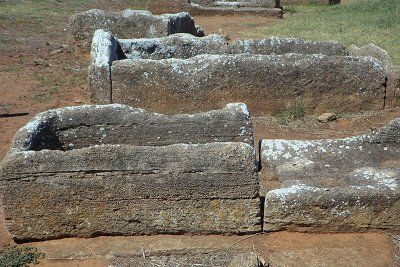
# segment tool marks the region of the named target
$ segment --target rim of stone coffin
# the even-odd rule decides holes
[[[138,15],[142,16],[151,17],[165,21],[163,22],[168,22],[172,19],[185,18],[193,18],[188,12],[168,13],[157,15],[148,10],[139,10],[127,9],[120,11],[110,11],[98,9],[91,9],[89,10],[77,13],[73,15],[69,18],[70,23],[79,16],[84,15],[92,15],[90,14],[97,15],[120,15],[125,18],[128,18],[133,17]]]
[[[277,1],[218,1],[211,1],[205,4],[197,1],[189,0],[188,2],[188,6],[195,10],[212,11],[228,11],[239,12],[237,11],[247,12],[268,11],[278,11],[283,12]]]
[[[291,58],[296,56],[307,55],[315,59],[322,59],[326,57],[344,57],[351,61],[362,61],[371,62],[374,68],[383,70],[387,68],[388,62],[392,62],[390,58],[377,58],[370,55],[357,56],[350,50],[337,41],[317,41],[305,40],[294,38],[282,38],[274,36],[260,40],[248,39],[239,39],[230,44],[227,42],[225,37],[217,34],[211,34],[204,37],[199,37],[186,33],[178,33],[163,37],[155,38],[143,38],[121,39],[117,38],[110,32],[103,29],[99,29],[95,31],[92,43],[91,55],[92,65],[99,67],[106,67],[110,69],[109,77],[111,74],[111,66],[114,61],[118,61],[125,60],[125,58],[120,58],[117,54],[115,42],[123,47],[128,48],[128,46],[136,43],[142,46],[147,45],[163,45],[163,40],[169,40],[175,38],[185,41],[196,43],[201,42],[217,42],[224,47],[215,53],[210,53],[200,54],[187,58],[144,59],[142,58],[127,58],[127,60],[135,59],[140,60],[162,62],[174,61],[178,63],[182,63],[190,62],[196,59],[200,59],[230,57],[251,56],[259,59],[266,58]],[[252,53],[251,49],[251,45],[258,44],[262,45],[267,43],[273,46],[278,46],[283,43],[290,44],[320,45],[329,44],[341,46],[344,48],[344,55],[335,54],[331,55],[320,53],[303,54],[299,53],[269,54]],[[239,53],[229,53],[229,50],[235,47],[235,45],[243,46],[243,52]],[[363,49],[368,46],[359,47],[358,49]],[[370,43],[384,52],[384,50]]]
[[[139,44],[156,45],[163,45],[163,41],[167,41],[173,39],[178,39],[189,42],[193,42],[194,44],[202,42],[218,42],[226,49],[218,51],[220,55],[226,53],[228,49],[233,48],[237,45],[242,45],[244,48],[243,54],[252,53],[251,49],[251,45],[255,45],[255,44],[276,46],[284,44],[290,45],[293,44],[299,45],[300,44],[306,45],[337,45],[337,49],[343,49],[344,55],[342,56],[349,55],[349,53],[344,45],[337,41],[333,40],[317,41],[288,37],[281,37],[273,36],[261,39],[238,39],[230,43],[228,41],[225,36],[213,33],[202,37],[195,36],[188,33],[177,33],[162,37],[146,38],[118,38],[114,36],[112,32],[102,29],[97,29],[95,33],[99,36],[92,42],[94,43],[99,42],[100,38],[111,38],[113,35],[121,45]],[[323,53],[313,53],[318,55]],[[296,54],[295,52],[290,54]]]
[[[24,126],[18,130],[14,137],[10,148],[5,158],[14,154],[34,152],[31,148],[33,144],[33,139],[46,125],[51,124],[53,120],[72,120],[70,112],[77,112],[75,113],[85,112],[92,109],[97,109],[104,110],[111,109],[122,113],[126,112],[133,113],[146,113],[170,118],[184,116],[192,117],[211,116],[220,111],[230,111],[233,113],[237,112],[243,114],[250,123],[251,125],[251,115],[246,104],[237,102],[239,103],[229,103],[221,109],[212,110],[204,112],[195,113],[191,114],[187,113],[177,114],[171,115],[152,112],[146,109],[139,108],[135,108],[131,106],[122,104],[89,105],[72,106],[48,110],[43,112],[39,113],[34,117]],[[251,130],[249,141],[250,145],[254,143],[253,133]],[[216,142],[219,143],[231,143],[229,142]]]
[[[387,51],[372,43],[359,47],[353,45],[346,47],[341,43],[335,40],[315,41],[289,37],[281,37],[273,36],[257,40],[255,39],[238,39],[231,43],[228,43],[226,37],[218,34],[210,34],[204,37],[195,36],[188,33],[177,33],[163,37],[145,38],[118,38],[113,35],[112,32],[102,29],[96,29],[94,36],[98,35],[97,38],[93,37],[92,48],[94,44],[101,42],[102,38],[108,39],[113,38],[122,46],[128,46],[136,43],[142,45],[163,45],[163,41],[177,38],[181,40],[195,43],[198,42],[218,42],[224,46],[216,55],[234,55],[247,54],[269,56],[283,56],[287,55],[291,56],[296,55],[306,55],[301,53],[267,54],[259,54],[251,52],[251,46],[256,44],[263,45],[269,44],[273,47],[283,44],[291,45],[292,44],[304,44],[307,49],[309,45],[338,45],[337,50],[341,45],[344,54],[327,55],[326,53],[311,53],[307,55],[312,55],[317,58],[329,56],[344,56],[350,58],[362,58],[373,63],[375,67],[385,69],[389,67],[393,67],[392,61]],[[357,55],[357,52],[369,49],[371,48],[375,49],[381,53],[380,58],[369,55]],[[229,53],[229,49],[233,48],[238,45],[243,46],[243,52],[235,54],[233,53]],[[204,55],[213,55],[213,53],[198,54],[195,56]],[[92,51],[92,56],[95,56],[95,52],[99,52],[96,48],[96,51]],[[158,61],[167,59],[155,59]],[[140,59],[143,60],[152,60],[150,59]],[[187,59],[180,59],[183,60],[189,60]]]
[[[378,128],[372,132],[345,138],[306,140],[265,139],[261,141],[260,147],[269,147],[260,151],[260,156],[265,165],[270,161],[275,161],[282,157],[286,159],[295,158],[302,159],[302,153],[307,152],[309,148],[313,147],[322,152],[326,151],[324,147],[340,143],[345,149],[353,143],[390,144],[391,143],[400,144],[400,118],[396,118],[388,123],[388,124]],[[358,185],[329,187],[329,188],[307,185],[298,180],[293,180],[295,183],[288,186],[275,189],[266,192],[266,196],[277,196],[283,199],[287,196],[310,192],[322,194],[329,194],[334,190],[356,192],[359,190],[366,190],[365,192],[369,194],[374,194],[382,191],[386,193],[390,192],[400,197],[400,187],[397,179],[392,175],[385,180],[379,183],[374,186],[370,185],[360,186]],[[366,172],[370,173],[370,176],[380,175],[367,168],[364,168]],[[385,145],[383,149],[388,148]],[[286,145],[287,149],[283,149]]]

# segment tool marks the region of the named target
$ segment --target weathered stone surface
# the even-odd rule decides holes
[[[170,36],[159,38],[135,39],[118,39],[124,54],[124,58],[137,59],[152,59],[157,60],[161,59],[176,58],[187,59],[196,55],[209,54],[217,55],[224,54],[239,54],[243,53],[264,55],[275,54],[279,55],[288,53],[307,54],[322,54],[330,56],[346,56],[348,53],[346,47],[336,42],[328,41],[308,41],[291,38],[281,38],[273,37],[259,40],[247,39],[239,39],[230,44],[227,41],[223,36],[214,34],[201,38],[186,34],[175,34]]]
[[[217,266],[224,267],[257,267],[262,266],[260,261],[256,253],[252,251],[233,249],[181,249],[177,250],[171,250],[137,254],[114,254],[109,257],[108,262],[111,266],[132,266],[137,267],[141,266],[146,267],[155,266],[174,267],[178,266],[187,267],[197,266],[208,267],[213,267]]]
[[[176,33],[184,32],[197,35],[197,30],[193,19],[188,13],[168,14],[157,16],[148,11],[140,10],[132,10],[128,9],[121,12],[111,12],[94,9],[71,16],[69,23],[72,34],[77,41],[90,42],[96,29],[103,29],[111,32],[119,38],[133,37],[138,38],[161,37]]]
[[[368,134],[342,139],[333,139],[309,141],[285,140],[263,140],[261,146],[261,158],[264,175],[267,179],[280,181],[280,188],[267,192],[265,198],[264,221],[264,230],[270,231],[286,229],[301,231],[327,232],[360,231],[371,228],[394,231],[400,231],[400,191],[399,187],[400,171],[400,119],[396,119],[388,125]]]
[[[387,76],[385,96],[385,107],[396,107],[400,105],[400,72],[393,63],[388,53],[388,52],[373,44],[369,44],[362,47],[358,47],[354,45],[351,46],[347,49],[350,55],[360,57],[372,57],[379,60],[384,68]]]
[[[90,237],[104,235],[145,235],[161,233],[169,234],[190,233],[198,234],[247,233],[258,232],[262,230],[260,214],[260,202],[258,198],[252,199],[205,199],[179,200],[173,201],[161,199],[123,200],[123,199],[106,202],[83,199],[79,200],[69,198],[65,205],[61,205],[58,198],[51,194],[44,194],[46,202],[42,199],[29,199],[31,202],[21,203],[23,195],[19,196],[19,201],[12,205],[5,204],[7,227],[16,241],[37,240],[42,240],[69,237]],[[43,206],[36,205],[35,200],[42,202]],[[20,214],[23,209],[24,214]]]
[[[124,235],[166,233],[237,233],[256,232],[261,230],[260,207],[258,196],[258,179],[256,174],[254,149],[245,143],[212,143],[201,145],[187,145],[181,144],[158,147],[140,147],[121,145],[108,145],[85,148],[69,151],[48,150],[19,152],[7,157],[2,166],[3,203],[5,212],[6,223],[10,232],[16,240],[40,240],[71,236]]]
[[[359,58],[335,56],[287,54],[283,55],[241,55],[201,55],[187,59],[146,60],[122,60],[114,61],[112,65],[112,80],[113,102],[117,102],[147,108],[154,111],[166,113],[196,112],[217,108],[229,102],[243,102],[248,104],[254,114],[276,114],[286,109],[286,105],[296,98],[301,98],[304,109],[310,113],[320,113],[328,111],[344,112],[383,109],[386,76],[384,70],[378,61],[371,58]]]
[[[249,39],[239,39],[231,44],[229,48],[229,53],[232,54],[246,53],[267,55],[270,54],[275,54],[279,55],[288,53],[307,54],[321,54],[329,56],[346,56],[348,53],[346,47],[337,42],[331,41],[311,41],[292,38],[285,38],[272,37],[259,40]]]
[[[230,104],[223,110],[191,115],[166,116],[115,104],[103,106],[86,106],[58,109],[41,113],[18,132],[9,151],[0,168],[0,179],[7,228],[17,241],[50,239],[75,236],[84,237],[102,235],[123,235],[169,233],[245,233],[261,231],[261,208],[258,193],[258,178],[254,146],[242,142],[253,143],[249,115],[244,104]],[[201,144],[167,144],[193,141]],[[215,142],[216,140],[238,142]]]
[[[278,18],[282,18],[283,12],[276,4],[276,0],[263,0],[241,1],[223,1],[201,0],[192,1],[176,0],[151,0],[147,2],[148,9],[157,14],[185,11],[193,15],[232,15],[236,14],[249,15],[255,15]]]
[[[97,30],[94,35],[91,50],[91,56],[88,73],[89,86],[92,100],[94,103],[103,104],[110,103],[111,101],[112,88],[111,73],[111,65],[113,61],[118,59],[121,56],[119,44],[115,37],[112,34],[102,30]]]
[[[191,0],[190,3],[194,6],[215,7],[234,7],[238,8],[245,7],[264,7],[275,8],[276,6],[276,1],[274,0],[249,0],[229,1],[225,1],[203,0]]]
[[[281,5],[285,5],[300,4],[313,4],[317,3],[334,4],[340,4],[341,1],[339,0],[279,0]]]
[[[229,46],[227,41],[222,35],[213,34],[203,37],[197,37],[187,34],[182,33],[180,34],[176,34],[161,38],[124,39],[120,39],[119,42],[125,57],[129,59],[153,59],[155,60],[173,58],[180,58],[185,59],[202,54],[222,54],[227,53]]]
[[[181,143],[189,143],[200,144],[216,142],[241,142],[253,145],[253,130],[250,115],[245,104],[239,103],[230,103],[220,110],[214,110],[197,114],[190,114],[166,115],[154,113],[120,104],[100,105],[88,105],[50,110],[39,114],[17,133],[9,152],[11,154],[22,151],[50,149],[57,150],[68,150],[104,144],[121,144],[143,146],[160,146]]]
[[[199,98],[194,91],[199,91],[198,87],[209,87],[208,91],[201,89],[203,96],[214,90],[221,91],[217,87],[231,87],[230,83],[234,83],[233,88],[245,83],[237,93],[243,101],[253,98],[261,108],[268,108],[274,112],[279,112],[286,108],[288,100],[292,102],[294,98],[305,95],[305,102],[312,101],[307,90],[301,90],[302,86],[306,88],[312,87],[316,95],[325,90],[331,97],[333,93],[330,89],[337,88],[343,96],[335,94],[335,98],[339,98],[338,103],[329,99],[329,103],[317,103],[321,98],[312,103],[305,103],[312,112],[318,104],[325,109],[315,111],[322,112],[331,107],[340,109],[372,109],[376,108],[376,101],[380,109],[384,104],[384,93],[385,77],[375,77],[379,72],[379,62],[372,59],[333,58],[320,55],[342,57],[348,55],[345,47],[335,42],[318,42],[274,37],[257,41],[249,39],[236,41],[232,44],[228,44],[225,38],[219,35],[212,35],[200,38],[187,34],[178,34],[161,38],[129,39],[118,39],[119,46],[114,49],[117,59],[108,57],[109,65],[113,64],[115,69],[119,70],[125,66],[119,61],[129,58],[129,65],[135,65],[131,73],[131,67],[119,73],[109,73],[107,66],[98,67],[97,61],[106,62],[108,52],[104,58],[100,56],[98,50],[102,43],[111,43],[109,34],[99,29],[94,37],[103,38],[107,41],[94,40],[89,79],[93,103],[122,102],[149,108],[147,102],[163,109],[153,109],[160,112],[195,112],[220,107],[236,97],[224,96],[208,102],[201,101],[198,105],[211,104],[203,109],[180,108],[179,104],[175,107],[169,106],[174,98],[181,99],[181,95],[175,95],[174,90]],[[265,90],[277,90],[276,94],[287,95],[274,105],[265,105],[265,100],[256,86],[261,87]],[[355,84],[365,77],[352,77],[360,73],[368,74],[369,80],[375,80],[368,86],[376,88],[363,96],[365,91],[371,90]],[[316,81],[308,64],[318,64],[317,68],[321,74]],[[341,78],[330,77],[332,65],[335,71],[340,72]],[[111,93],[107,94],[110,84],[122,87],[120,91],[111,89]],[[306,54],[319,54],[303,58],[299,55],[292,56],[291,52]],[[260,75],[253,80],[254,73],[259,74],[265,66],[271,69]],[[337,66],[343,61],[349,62],[344,65],[350,69],[342,69]],[[122,81],[108,81],[110,77],[119,77]],[[260,55],[269,55],[263,64]],[[193,99],[184,102],[188,107],[192,105]],[[347,99],[358,103],[340,103]],[[365,104],[361,98],[365,97],[369,103]],[[170,92],[164,91],[163,87],[167,87]],[[230,78],[225,81],[225,73]],[[243,89],[250,91],[242,94]],[[254,66],[247,68],[254,61]],[[149,99],[142,99],[142,94]],[[196,74],[204,69],[201,75]],[[230,94],[228,89],[223,92]],[[329,88],[323,88],[327,83]],[[296,88],[294,93],[290,88]],[[218,105],[212,102],[219,101]],[[277,78],[282,74],[282,79]],[[171,59],[183,59],[175,61]],[[140,90],[146,90],[145,94]]]
[[[8,156],[3,163],[2,172],[6,175],[3,179],[18,186],[21,180],[34,180],[38,187],[34,190],[35,184],[29,185],[29,191],[40,191],[50,182],[48,191],[52,190],[53,183],[60,184],[67,183],[63,193],[68,194],[78,193],[81,198],[96,199],[101,193],[103,201],[116,200],[120,198],[139,199],[145,198],[168,199],[220,198],[237,198],[256,197],[258,193],[258,179],[256,173],[254,148],[244,143],[211,143],[203,145],[193,145],[181,144],[155,147],[145,146],[111,145],[96,146],[68,151],[51,150],[31,151],[25,151]],[[122,182],[125,187],[119,188]],[[30,192],[34,195],[39,192]]]

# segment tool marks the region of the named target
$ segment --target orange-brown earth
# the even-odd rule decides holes
[[[90,239],[67,239],[30,243],[46,253],[46,260],[41,261],[42,266],[97,266],[105,264],[105,255],[115,252],[127,252],[161,250],[176,248],[201,247],[248,247],[257,250],[264,259],[273,265],[320,266],[395,266],[395,253],[399,256],[393,241],[397,238],[388,234],[372,233],[344,234],[308,234],[282,232],[247,236],[170,236],[166,235],[130,237],[101,237]],[[86,81],[86,70],[89,54],[73,42],[65,29],[71,12],[60,15],[57,23],[45,19],[40,25],[41,31],[29,28],[29,21],[15,24],[0,19],[0,32],[9,42],[0,43],[0,114],[27,112],[26,116],[0,118],[0,160],[4,157],[9,147],[15,132],[37,113],[52,108],[89,103],[88,88]],[[267,138],[312,139],[348,136],[375,129],[400,115],[400,109],[393,109],[369,113],[346,115],[333,122],[323,124],[318,122],[315,117],[308,117],[292,122],[282,123],[280,118],[270,117],[253,118],[256,140]],[[274,20],[258,17],[222,16],[224,17],[195,17],[196,23],[203,26],[207,33],[218,33],[227,35],[232,39],[241,37],[256,38],[261,36],[246,34],[246,29],[252,29],[278,22]],[[100,1],[75,7],[74,12],[81,11],[91,8],[124,9],[132,6],[115,3],[119,1]],[[4,216],[0,204],[0,245],[13,243],[4,225]]]

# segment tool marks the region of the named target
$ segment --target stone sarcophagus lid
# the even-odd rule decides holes
[[[230,102],[242,102],[248,104],[253,115],[280,114],[296,101],[300,101],[303,108],[307,113],[340,112],[355,112],[369,110],[379,110],[387,107],[387,103],[399,103],[399,93],[388,88],[390,77],[387,66],[380,59],[355,53],[351,57],[348,48],[335,42],[319,42],[273,38],[258,40],[239,40],[230,44],[220,35],[211,35],[200,38],[185,34],[177,34],[162,38],[148,39],[118,39],[108,32],[97,30],[93,40],[89,76],[90,87],[93,103],[121,103],[169,114],[200,112],[218,108]]]
[[[264,221],[264,230],[268,231],[285,230],[320,232],[332,232],[363,231],[369,229],[385,230],[395,232],[400,231],[400,119],[395,119],[387,125],[367,134],[341,139],[331,139],[307,141],[295,140],[263,140],[261,144],[261,152],[262,170],[264,178],[280,183],[279,187],[266,192],[265,198]]]
[[[1,166],[0,175],[6,223],[9,231],[17,241],[42,240],[66,237],[89,237],[101,235],[129,235],[171,233],[248,233],[262,231],[261,206],[258,191],[259,186],[251,121],[246,106],[240,103],[227,105],[224,109],[195,114],[164,115],[117,104],[70,107],[47,111],[38,115],[17,133],[10,149]]]

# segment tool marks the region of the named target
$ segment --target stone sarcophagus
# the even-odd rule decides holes
[[[129,9],[119,12],[113,12],[94,9],[72,15],[69,21],[70,30],[76,41],[87,43],[90,45],[95,30],[100,29],[105,29],[112,32],[119,38],[150,38],[166,36],[177,33],[186,33],[201,36],[203,35],[202,30],[196,26],[192,17],[188,13],[177,11],[181,13],[171,14],[153,15],[151,12],[143,10],[133,10]]]
[[[52,110],[39,114],[16,134],[13,144],[1,165],[1,184],[6,223],[9,231],[17,241],[42,240],[66,237],[88,237],[102,235],[128,235],[170,233],[248,233],[262,231],[261,208],[258,192],[258,178],[250,117],[245,104],[230,104],[223,109],[192,115],[185,114],[172,116],[152,113],[122,105],[113,104],[73,107]]]
[[[264,222],[264,231],[288,230],[318,232],[330,232],[363,231],[369,229],[385,230],[395,232],[400,231],[400,119],[396,119],[387,125],[367,134],[341,139],[331,139],[307,141],[295,140],[263,140],[261,144],[261,151],[262,171],[266,179],[279,182],[279,188],[267,190],[265,197]]]
[[[89,77],[92,101],[98,103],[122,103],[164,113],[199,112],[219,108],[230,102],[242,102],[248,104],[253,114],[257,115],[282,113],[290,105],[299,100],[306,113],[341,112],[351,112],[384,109],[387,102],[398,103],[399,95],[389,94],[387,88],[389,75],[385,63],[371,56],[350,56],[347,48],[335,42],[316,42],[274,38],[259,40],[239,40],[229,45],[222,36],[215,35],[199,38],[185,34],[172,35],[164,38],[148,39],[117,39],[110,33],[98,29],[93,39]]]

